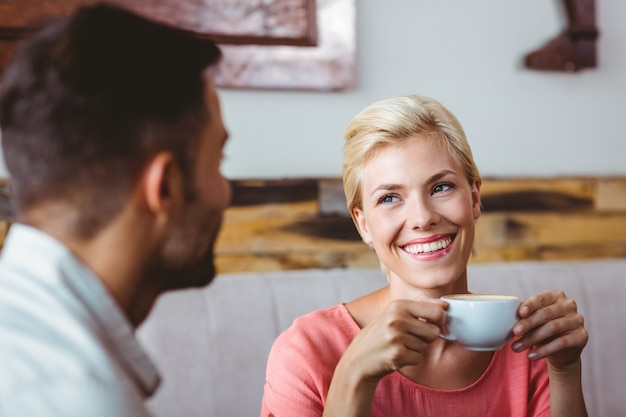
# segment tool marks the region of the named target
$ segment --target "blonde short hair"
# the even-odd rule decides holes
[[[387,145],[413,139],[418,135],[439,141],[444,144],[463,170],[470,184],[480,184],[481,178],[463,129],[456,117],[439,102],[429,97],[414,95],[410,95],[381,100],[371,105],[357,114],[347,127],[344,137],[343,183],[348,209],[362,208],[360,188],[363,167],[379,149]]]

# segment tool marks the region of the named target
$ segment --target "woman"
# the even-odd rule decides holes
[[[300,317],[275,342],[269,357],[261,416],[316,416],[569,416],[587,416],[581,385],[581,353],[589,337],[575,303],[559,291],[547,291],[529,298],[519,306],[520,319],[514,328],[515,338],[501,350],[493,352],[468,351],[440,337],[445,321],[447,304],[438,298],[449,293],[468,293],[467,264],[474,245],[475,222],[481,215],[480,177],[462,128],[456,118],[438,102],[428,97],[408,96],[380,101],[365,109],[352,120],[345,135],[344,188],[354,222],[364,242],[374,248],[390,285],[354,301]]]

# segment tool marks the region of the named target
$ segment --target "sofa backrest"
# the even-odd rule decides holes
[[[378,269],[331,269],[221,275],[207,288],[172,292],[161,297],[147,320],[138,331],[138,336],[161,372],[163,380],[161,386],[149,403],[156,417],[176,416],[193,417],[238,417],[259,416],[265,373],[265,362],[274,339],[298,316],[313,310],[328,307],[350,300],[385,285],[387,280]],[[471,292],[516,294],[524,298],[545,289],[560,289],[577,302],[590,334],[590,341],[583,354],[583,381],[589,414],[599,416],[623,416],[623,386],[626,381],[626,346],[624,339],[626,332],[626,260],[602,260],[567,262],[526,262],[470,265],[468,272]]]

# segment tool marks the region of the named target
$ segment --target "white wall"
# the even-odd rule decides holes
[[[464,126],[482,174],[491,176],[626,175],[626,0],[596,0],[600,32],[598,68],[574,74],[537,72],[522,68],[523,55],[541,45],[564,28],[564,12],[561,0],[357,0],[357,52],[358,72],[357,89],[347,92],[296,92],[221,90],[224,117],[231,136],[224,165],[225,174],[233,179],[341,176],[342,136],[347,123],[359,110],[377,100],[397,95],[420,93],[437,98],[456,115]]]

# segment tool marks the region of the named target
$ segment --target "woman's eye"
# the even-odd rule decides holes
[[[442,184],[438,184],[434,187],[432,192],[433,194],[443,192],[453,188],[452,184],[446,183],[440,183]]]
[[[379,204],[386,204],[396,202],[398,199],[398,197],[393,195],[384,195],[386,196],[382,196],[378,201]]]

